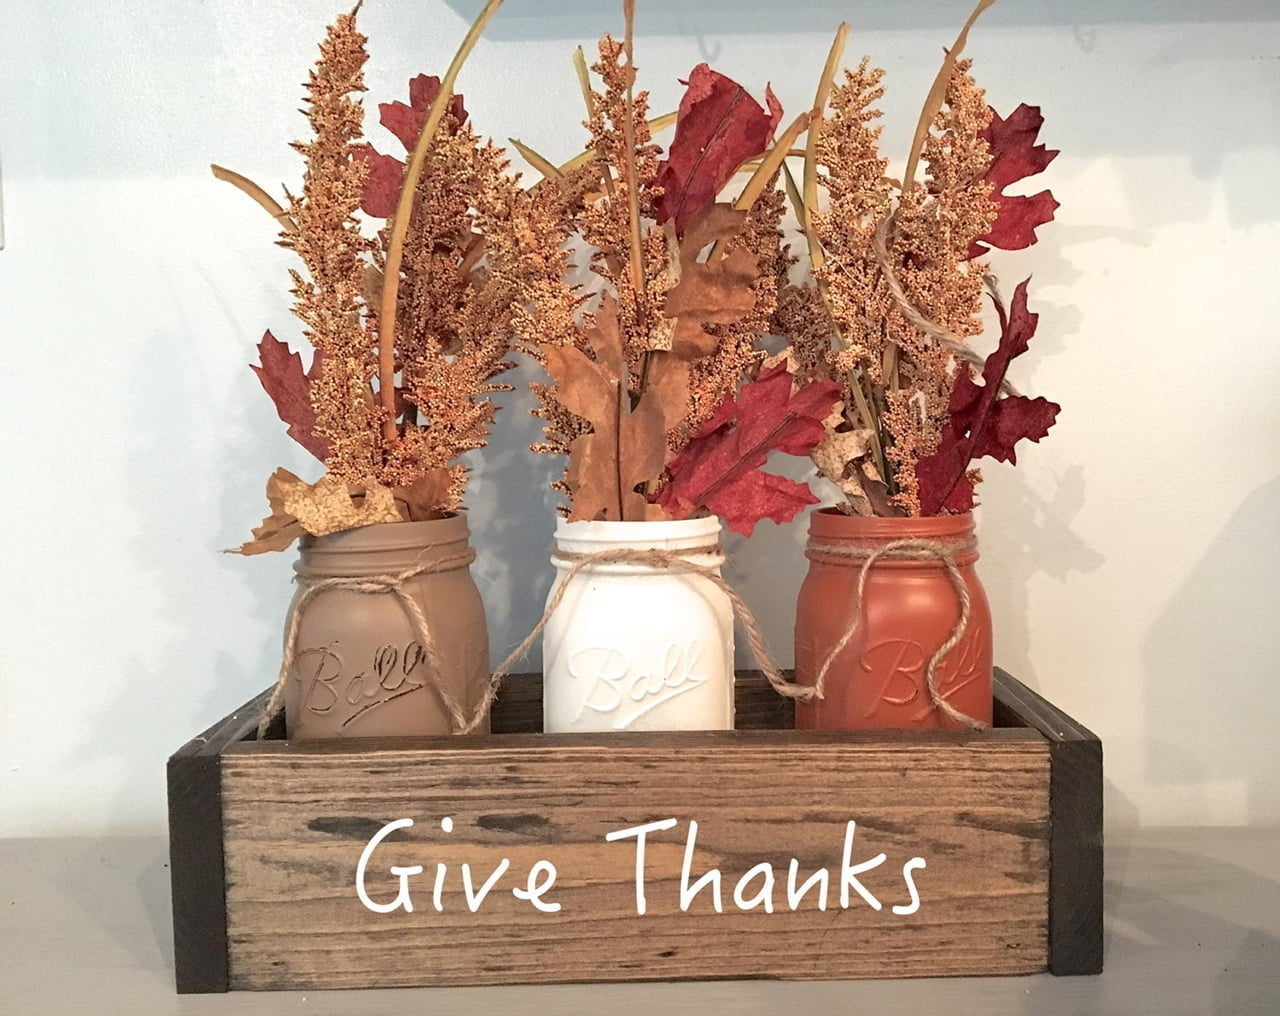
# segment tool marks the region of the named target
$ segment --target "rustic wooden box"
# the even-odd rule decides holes
[[[986,732],[799,733],[791,730],[791,707],[752,671],[738,675],[738,732],[543,736],[538,676],[513,677],[494,708],[492,738],[297,743],[253,736],[261,696],[179,749],[168,764],[171,864],[177,989],[181,992],[664,979],[781,978],[801,979],[1098,972],[1102,965],[1102,749],[1095,736],[1006,673],[996,671],[996,728]],[[366,872],[367,895],[376,903],[392,902],[400,884],[390,865],[421,865],[425,873],[409,878],[414,909],[377,914],[360,902],[355,887],[358,858],[385,823],[413,819],[376,846]],[[774,868],[773,911],[740,909],[733,897],[740,877],[766,861]],[[708,886],[681,910],[681,879],[691,819],[698,823],[688,882],[714,868],[721,870],[723,912],[717,912]],[[557,878],[542,900],[562,907],[548,914],[512,894],[540,858],[554,863]],[[606,841],[608,832],[673,818],[677,826],[648,834],[644,860],[645,913],[638,913],[636,839]],[[849,819],[855,821],[850,864],[887,859],[858,877],[879,911],[851,885],[846,908],[840,896]],[[469,910],[461,885],[464,861],[479,887],[503,857],[511,864],[476,912]],[[829,870],[828,905],[819,910],[817,884],[793,908],[787,891],[793,857],[797,890],[819,867]],[[759,869],[740,894],[750,903],[769,877]],[[446,865],[439,911],[431,889],[439,863]],[[909,881],[918,888],[918,910],[910,910]],[[928,866],[904,873],[913,856]]]

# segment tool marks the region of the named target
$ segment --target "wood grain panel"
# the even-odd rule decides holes
[[[304,744],[242,742],[223,754],[222,781],[231,987],[255,989],[745,977],[833,978],[1026,973],[1046,968],[1049,841],[1049,758],[1046,740],[1030,729],[970,734],[800,734],[789,731],[583,736],[500,735],[492,738]],[[366,885],[378,902],[396,896],[388,866],[422,864],[426,873],[413,879],[414,913],[375,914],[360,904],[353,886],[357,861],[366,842],[385,822],[405,817],[417,824],[395,834],[374,853]],[[853,892],[848,910],[840,907],[841,848],[848,819],[858,822],[852,854],[855,864],[884,851],[888,859],[860,879],[884,906],[877,912]],[[721,868],[724,913],[715,913],[706,890],[680,912],[680,871],[690,819],[699,824],[692,874]],[[610,831],[665,818],[679,819],[677,828],[652,834],[646,860],[646,914],[636,914],[634,844],[605,842]],[[761,861],[776,866],[775,912],[739,911],[731,899],[739,877]],[[548,899],[562,905],[560,913],[542,915],[510,893],[544,857],[558,868]],[[820,866],[831,870],[831,898],[824,913],[809,895],[793,913],[787,904],[787,868],[797,857],[801,881]],[[472,864],[479,883],[502,857],[512,866],[476,914],[466,909],[458,865]],[[913,856],[924,856],[928,868],[914,873],[922,901],[917,913],[898,916],[891,907],[909,903],[901,867]],[[442,913],[432,906],[431,884],[437,862],[447,865]],[[456,822],[450,834],[439,828],[445,814]]]

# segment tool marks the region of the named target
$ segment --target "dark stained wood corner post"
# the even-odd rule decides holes
[[[995,669],[995,718],[997,725],[1034,727],[1050,744],[1049,972],[1056,975],[1086,975],[1100,973],[1103,967],[1103,753],[1100,738],[1006,672]]]
[[[256,697],[178,750],[167,761],[170,866],[176,988],[179,993],[227,992],[229,985],[221,768],[222,752],[228,745],[251,735],[271,690]]]

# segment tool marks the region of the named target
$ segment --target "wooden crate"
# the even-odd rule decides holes
[[[776,978],[800,979],[1098,972],[1102,964],[1102,751],[1095,736],[1006,673],[996,671],[996,728],[986,732],[803,733],[791,730],[791,708],[754,672],[739,673],[737,732],[543,736],[539,676],[513,677],[494,708],[492,738],[291,742],[253,736],[262,695],[187,744],[168,761],[170,839],[177,988],[180,992],[665,979]],[[360,856],[388,822],[413,819],[372,847],[364,884],[371,904],[391,904],[401,885],[390,866],[423,866],[408,879],[414,911],[374,912],[359,899],[356,884]],[[530,868],[542,859],[555,865],[555,882],[538,901],[561,906],[547,914],[510,890],[528,888]],[[637,894],[637,840],[608,834],[673,818],[676,825],[646,833],[642,914]],[[511,865],[472,913],[459,866],[469,864],[476,892],[504,857]],[[707,885],[682,906],[682,866],[690,887],[713,867],[721,871],[721,913]],[[820,880],[795,901],[790,894],[820,869],[828,870],[826,908],[820,909]],[[846,850],[857,880],[843,894]],[[438,902],[432,892],[438,863],[446,866]],[[772,876],[771,913],[762,899]],[[687,863],[691,820],[698,827]],[[885,861],[856,874],[882,853]]]

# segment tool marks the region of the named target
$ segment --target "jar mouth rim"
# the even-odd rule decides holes
[[[973,535],[975,525],[972,511],[954,515],[903,517],[849,515],[832,506],[816,510],[810,514],[809,534],[811,538],[829,539],[840,542],[861,542],[911,537],[967,539]]]
[[[635,521],[569,521],[563,518],[558,519],[554,536],[558,544],[562,541],[572,544],[629,544],[646,545],[703,538],[709,542],[719,536],[721,529],[720,518],[712,516],[681,520]]]
[[[447,512],[441,518],[421,520],[377,523],[331,533],[321,537],[305,536],[300,543],[300,549],[308,553],[329,554],[404,552],[430,546],[464,542],[469,539],[469,529],[465,515],[460,512]]]

